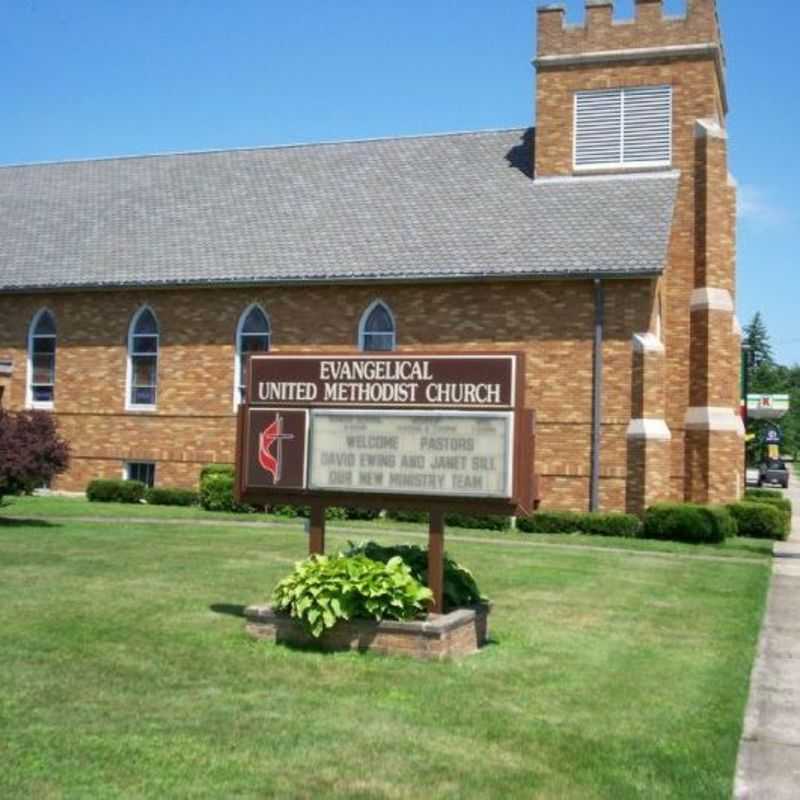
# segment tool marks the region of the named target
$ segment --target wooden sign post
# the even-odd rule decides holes
[[[252,355],[248,360],[245,403],[239,408],[236,459],[236,493],[238,501],[258,505],[310,505],[309,554],[325,552],[325,507],[338,506],[393,510],[427,510],[430,514],[428,583],[434,595],[433,612],[443,612],[444,519],[446,513],[529,515],[536,504],[533,412],[524,408],[524,357],[518,353],[319,355],[279,354]]]

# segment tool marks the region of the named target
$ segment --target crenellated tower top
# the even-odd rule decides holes
[[[586,0],[586,16],[583,25],[567,25],[565,5],[559,4],[543,5],[538,10],[539,33],[537,55],[539,59],[550,56],[584,53],[595,51],[674,47],[704,44],[713,44],[722,47],[716,0],[687,0],[687,13],[683,16],[665,16],[662,0],[635,0],[635,18],[630,20],[614,20],[614,0]]]

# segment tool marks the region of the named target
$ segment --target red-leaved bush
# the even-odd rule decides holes
[[[55,420],[50,413],[39,411],[10,412],[0,408],[0,496],[30,492],[47,483],[56,475],[65,471],[69,463],[70,449],[68,443],[59,437]]]

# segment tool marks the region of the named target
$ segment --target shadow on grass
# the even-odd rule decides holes
[[[216,603],[209,606],[210,610],[215,613],[220,614],[243,618],[245,617],[245,610],[246,606],[242,605],[225,603]]]
[[[5,527],[11,527],[15,528],[22,527],[57,528],[64,527],[59,523],[55,523],[40,519],[30,518],[22,518],[6,517],[0,516],[0,528]]]

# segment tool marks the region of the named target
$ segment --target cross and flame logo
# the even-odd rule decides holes
[[[273,476],[273,481],[276,485],[281,480],[283,449],[283,442],[295,439],[294,434],[283,433],[284,417],[277,413],[275,419],[259,436],[259,451],[258,456],[261,467]]]

